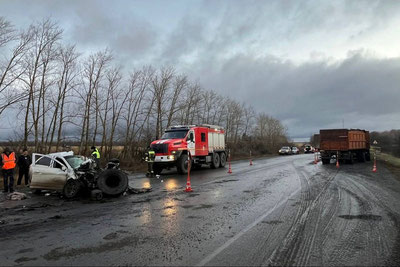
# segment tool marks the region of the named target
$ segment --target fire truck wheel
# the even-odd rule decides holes
[[[218,153],[214,153],[213,156],[213,158],[211,164],[211,168],[215,169],[219,167],[220,165],[220,158]]]
[[[154,174],[158,175],[161,174],[161,173],[163,169],[162,167],[158,165],[154,165],[153,168]]]
[[[221,152],[220,155],[220,166],[221,168],[225,167],[226,161],[226,154],[223,152]]]
[[[187,174],[188,170],[188,156],[186,154],[182,154],[180,158],[178,159],[177,164],[177,169],[179,174]]]

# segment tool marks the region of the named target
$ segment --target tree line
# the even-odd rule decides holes
[[[0,121],[7,121],[5,110],[12,110],[12,120],[17,119],[18,128],[11,139],[21,147],[31,147],[36,152],[46,153],[62,150],[65,143],[74,143],[78,148],[78,153],[88,155],[90,146],[98,146],[105,158],[117,156],[123,159],[137,158],[152,140],[160,138],[164,130],[171,125],[200,124],[204,123],[223,126],[226,131],[226,140],[233,153],[250,150],[256,153],[268,153],[275,152],[279,146],[287,142],[286,129],[280,121],[264,113],[258,113],[250,106],[220,95],[213,91],[205,89],[197,82],[192,81],[184,74],[179,72],[172,66],[157,68],[147,66],[126,71],[114,60],[112,51],[105,49],[86,55],[81,54],[74,44],[68,44],[63,41],[63,31],[58,24],[49,19],[33,23],[26,29],[18,30],[4,18],[0,16]],[[123,147],[116,152],[115,146]]]
[[[391,130],[389,131],[377,132],[375,131],[370,133],[370,136],[371,144],[375,146],[380,147],[382,152],[394,155],[395,156],[400,157],[400,130]],[[373,144],[374,141],[378,141],[376,145]]]

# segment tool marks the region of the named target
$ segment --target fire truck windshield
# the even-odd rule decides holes
[[[165,132],[161,138],[161,139],[165,140],[166,139],[181,139],[185,137],[188,131],[189,130],[179,130],[177,131],[171,131]]]

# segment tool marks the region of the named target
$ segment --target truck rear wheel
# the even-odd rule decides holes
[[[178,159],[177,164],[177,169],[179,174],[187,174],[188,170],[188,155],[186,154],[182,154],[180,158]]]
[[[323,165],[330,164],[330,159],[328,158],[329,159],[324,159],[323,157],[322,162]]]
[[[211,164],[211,168],[215,169],[219,167],[220,165],[220,158],[218,153],[213,153],[213,156]]]
[[[359,156],[357,157],[359,162],[365,162],[366,161],[366,157],[365,152],[361,152],[357,155]]]
[[[225,167],[226,163],[226,156],[225,152],[221,152],[220,155],[220,166],[221,168]]]

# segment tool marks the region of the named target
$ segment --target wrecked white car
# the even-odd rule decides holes
[[[36,191],[45,190],[53,190],[61,192],[67,198],[74,198],[80,193],[89,193],[97,199],[101,199],[103,195],[112,196],[118,196],[127,190],[128,184],[128,178],[126,174],[117,168],[115,162],[107,163],[107,169],[103,170],[95,167],[95,162],[87,157],[76,155],[72,151],[68,152],[61,152],[44,155],[34,153],[32,156],[32,164],[30,168],[30,188]]]

